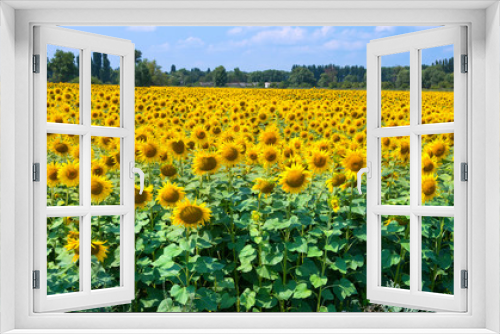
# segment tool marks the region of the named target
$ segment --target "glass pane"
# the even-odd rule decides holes
[[[381,172],[381,205],[410,205],[410,136],[404,136],[402,137],[385,137],[381,138],[381,157],[382,161]]]
[[[47,206],[68,206],[79,205],[79,184],[80,180],[79,155],[79,147],[80,137],[75,135],[55,134],[47,134]]]
[[[49,217],[47,220],[47,294],[50,295],[79,291],[79,252],[80,248],[79,241],[79,217]]]
[[[454,133],[431,135],[423,135],[421,140],[422,142],[422,170],[421,194],[422,198],[421,202],[423,205],[444,206],[454,206],[454,200]]]
[[[454,258],[453,254],[454,248],[454,219],[446,217],[422,217],[421,227],[422,225],[422,290],[432,292],[448,294],[453,294],[454,278]]]
[[[422,90],[421,113],[421,120],[422,124],[454,122],[454,60],[453,45],[447,45],[421,50],[421,70]]]
[[[91,62],[91,73],[92,77],[91,92],[91,124],[94,125],[112,127],[120,127],[120,106],[121,102],[120,97],[120,57],[96,52],[93,52]]]
[[[403,126],[410,125],[410,55],[408,51],[403,53],[381,56],[381,127],[398,126]]]
[[[71,48],[51,45],[47,45],[47,122],[53,123],[80,124],[80,88],[79,83],[80,61],[80,50]]]
[[[120,286],[120,230],[121,216],[116,215],[114,216],[93,216],[91,224],[92,233],[91,250],[92,272],[91,285],[92,289],[102,289]]]
[[[381,235],[381,266],[382,270],[381,277],[381,287],[388,287],[406,289],[410,289],[410,220],[409,216],[382,216]]]
[[[91,183],[91,200],[93,205],[120,205],[120,138],[108,137],[100,137],[94,136],[91,138],[92,158],[91,166],[92,170]]]

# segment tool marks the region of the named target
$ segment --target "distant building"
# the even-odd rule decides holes
[[[270,82],[265,82],[265,88],[270,88],[271,84]]]

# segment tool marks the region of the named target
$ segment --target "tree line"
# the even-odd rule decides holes
[[[217,87],[238,86],[265,87],[265,83],[269,83],[271,88],[309,88],[313,87],[349,89],[366,87],[366,68],[362,66],[339,66],[334,64],[324,65],[293,65],[290,71],[272,69],[261,71],[242,71],[237,67],[232,70],[226,70],[223,65],[216,67],[213,71],[209,68],[204,71],[198,68],[187,69],[183,68],[177,69],[175,65],[170,66],[170,71],[166,71],[154,60],[143,58],[141,50],[135,50],[135,84],[139,87],[162,86],[213,86]],[[52,58],[47,60],[48,82],[79,82],[79,56],[75,56],[72,52],[57,50]],[[453,58],[438,60],[430,65],[422,65],[422,86],[426,89],[448,89],[453,88]],[[91,60],[92,84],[118,84],[120,80],[120,68],[112,68],[107,54],[93,52]],[[410,81],[410,66],[381,67],[382,89],[395,89],[404,90],[409,89]]]

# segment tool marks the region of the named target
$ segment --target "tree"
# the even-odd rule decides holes
[[[304,67],[297,67],[293,69],[291,74],[289,80],[292,85],[297,87],[301,86],[301,84],[305,83],[311,85],[315,85],[316,83],[314,76],[314,75],[311,71]]]
[[[103,57],[102,60],[103,61],[102,65],[103,65],[101,70],[100,73],[100,78],[103,83],[111,83],[111,68],[109,59],[107,54],[103,54],[102,57]]]
[[[396,80],[396,87],[400,89],[408,89],[410,84],[410,73],[409,69],[401,69],[397,75]]]
[[[139,87],[147,87],[151,86],[152,82],[152,80],[148,67],[141,61],[136,65],[135,70],[135,85]]]
[[[97,52],[93,52],[92,58],[91,61],[91,76],[95,77],[99,79],[100,79],[100,75],[102,64],[102,54]]]
[[[141,62],[148,68],[151,79],[151,84],[154,86],[165,86],[167,83],[168,77],[166,73],[165,73],[161,70],[161,66],[156,63],[156,60],[149,61],[148,59],[145,59]]]
[[[226,85],[228,80],[227,75],[226,69],[222,66],[218,66],[213,72],[214,72],[214,76],[215,86],[218,87],[222,87]]]
[[[73,80],[79,76],[79,71],[78,67],[75,62],[75,55],[71,52],[65,52],[61,50],[57,50],[55,53],[53,58],[49,60],[47,66],[49,77],[49,81],[58,83],[63,82],[69,82]]]
[[[176,72],[176,66],[173,64],[172,63],[170,72],[171,74]]]
[[[140,62],[142,58],[142,52],[139,50],[135,49],[135,62],[136,64]]]

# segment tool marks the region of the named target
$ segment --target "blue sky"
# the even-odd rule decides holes
[[[320,27],[304,26],[231,26],[217,27],[187,26],[167,27],[163,26],[97,27],[66,27],[68,28],[131,40],[147,59],[155,59],[162,69],[170,71],[171,64],[175,64],[177,69],[197,67],[204,70],[222,65],[229,70],[239,67],[243,71],[263,70],[270,69],[290,70],[293,64],[322,65],[333,63],[339,65],[359,65],[366,66],[366,45],[370,40],[412,32],[432,28],[430,27],[407,27],[385,26],[372,27],[364,26],[333,27],[327,26]],[[452,57],[452,47],[442,47],[425,52],[423,62],[430,63],[437,59]],[[383,66],[407,65],[407,57],[392,56],[383,61]]]

